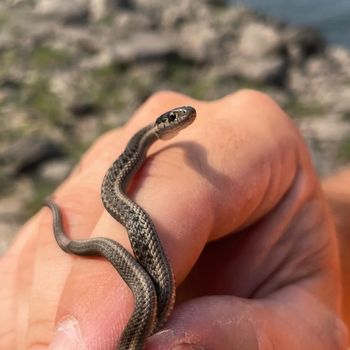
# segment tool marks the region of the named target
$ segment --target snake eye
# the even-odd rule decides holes
[[[170,120],[171,122],[175,120],[176,118],[176,114],[174,112],[170,112],[168,115],[169,122]]]

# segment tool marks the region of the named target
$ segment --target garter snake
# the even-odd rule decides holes
[[[101,196],[104,207],[114,219],[118,221],[126,228],[135,258],[121,245],[116,241],[103,237],[99,237],[83,240],[72,240],[64,234],[60,207],[49,199],[44,203],[52,210],[54,235],[58,244],[65,252],[80,255],[99,255],[105,257],[115,268],[132,291],[135,299],[135,307],[133,313],[122,334],[116,349],[121,350],[142,350],[147,338],[163,326],[172,310],[175,299],[175,282],[171,266],[162,246],[155,227],[149,215],[126,195],[127,187],[131,179],[145,161],[148,149],[158,139],[169,139],[193,122],[196,116],[195,108],[188,106],[171,109],[156,119],[155,123],[140,129],[129,141],[124,151],[108,170],[103,179],[101,190]]]

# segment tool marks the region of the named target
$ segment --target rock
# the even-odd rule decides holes
[[[148,32],[150,33],[137,33],[125,41],[120,43],[114,47],[114,53],[116,61],[120,62],[145,61],[158,60],[176,52],[176,36],[171,33],[163,33],[161,34]]]
[[[303,27],[301,28],[288,28],[284,33],[284,40],[290,61],[295,64],[300,64],[307,58],[311,56],[317,55],[323,52],[325,48],[325,40],[318,31],[312,28]]]
[[[333,111],[339,113],[346,115],[350,113],[350,85],[348,84],[344,84],[343,86],[339,86],[339,90],[338,91],[338,87],[334,87],[333,91],[333,98],[331,102]]]
[[[1,80],[0,81],[0,92],[1,98],[5,99],[9,97],[18,93],[22,86],[21,85],[20,81],[17,80],[11,77],[7,77]]]
[[[282,53],[282,39],[276,28],[266,25],[268,24],[257,22],[250,22],[242,28],[240,33],[237,48],[231,58],[231,62],[230,66],[237,76],[260,84],[283,84],[285,79],[287,66],[285,57]]]
[[[319,175],[323,176],[332,172],[339,164],[336,155],[339,149],[339,146],[344,139],[350,134],[350,124],[340,120],[338,115],[331,115],[328,119],[320,118],[310,118],[299,121],[299,127],[311,151],[312,157],[314,161],[314,164]]]
[[[22,177],[16,181],[16,186],[12,189],[10,195],[2,196],[0,198],[0,256],[4,253],[14,239],[21,225],[26,218],[26,203],[33,198],[34,194],[33,182],[27,178]],[[36,188],[34,192],[38,192]]]
[[[75,71],[71,72],[59,71],[52,74],[50,81],[50,87],[53,93],[55,93],[61,99],[62,103],[66,108],[70,106],[74,103],[75,99],[75,95],[77,90],[77,84],[81,78],[79,72]]]
[[[2,31],[1,33],[0,31],[0,52],[8,50],[12,48],[13,48],[14,40],[11,35],[10,33]]]
[[[217,25],[219,31],[223,29],[226,30],[233,31],[238,34],[240,30],[243,25],[256,20],[256,14],[249,9],[245,6],[240,4],[235,5],[237,6],[230,6],[224,9],[220,14],[215,16],[213,20]]]
[[[88,144],[92,142],[100,132],[101,128],[101,123],[99,119],[97,118],[90,117],[86,117],[85,119],[78,124],[75,125],[74,132],[74,138],[79,141],[80,144]]]
[[[16,235],[17,232],[21,226],[20,222],[14,223],[16,222],[7,223],[9,222],[2,222],[0,219],[0,257],[4,254],[9,247],[11,243],[14,239]]]
[[[184,25],[181,30],[181,43],[178,47],[182,57],[198,62],[204,62],[213,59],[214,55],[218,55],[219,46],[219,38],[215,29],[202,22],[195,22]]]
[[[39,169],[38,171],[39,175],[43,180],[52,182],[57,183],[59,183],[65,179],[68,175],[72,169],[73,165],[72,161],[65,159],[61,159],[63,160],[51,160],[42,164]]]
[[[282,38],[277,29],[262,23],[249,23],[243,27],[240,34],[238,45],[238,50],[239,54],[245,57],[254,58],[260,58],[272,55],[274,55],[279,52],[282,46]]]
[[[59,146],[57,142],[45,136],[31,136],[29,137],[23,138],[16,141],[11,144],[4,150],[0,154],[0,163],[7,164],[11,167],[12,171],[16,174],[32,170],[34,168],[40,163],[46,160],[59,157],[63,155],[62,147]]]
[[[233,61],[231,65],[231,74],[236,76],[253,82],[259,84],[268,84],[283,85],[286,75],[286,65],[285,61],[281,58],[277,57],[265,57],[253,59],[238,57],[232,59]]]
[[[98,113],[99,109],[97,105],[91,102],[78,102],[69,107],[70,111],[74,117],[81,118],[92,115],[96,113]]]
[[[337,67],[344,76],[348,79],[350,78],[350,54],[349,50],[344,47],[339,46],[335,46],[333,47],[329,47],[327,50],[328,56],[337,66]]]
[[[88,17],[88,0],[62,0],[58,1],[50,0],[38,0],[35,9],[38,14],[41,15],[53,17],[60,20],[64,22],[75,23],[85,23]]]
[[[113,63],[126,64],[137,62],[137,63],[161,60],[170,55],[177,53],[177,45],[178,37],[173,33],[159,33],[145,32],[143,33],[136,33],[127,39],[125,40],[121,40],[102,52],[102,53],[81,63],[81,67],[84,69],[95,69],[107,66]]]
[[[165,6],[161,12],[160,17],[160,23],[161,27],[167,30],[180,26],[183,24],[201,24],[210,27],[210,24],[212,17],[210,9],[205,1],[199,0],[183,0],[179,2],[170,2],[168,6]]]
[[[345,114],[350,113],[350,85],[345,76],[347,75],[339,74],[339,69],[334,61],[330,60],[326,55],[319,55],[311,58],[305,63],[303,69],[296,68],[296,69],[290,67],[289,72],[288,87],[298,96],[300,100],[307,104],[316,104],[324,108],[333,113],[340,113]]]
[[[291,100],[291,95],[286,92],[282,90],[277,88],[270,87],[265,89],[264,88],[264,93],[268,94],[271,97],[283,108],[287,107],[290,104]]]
[[[152,29],[153,23],[151,18],[143,13],[139,12],[123,11],[119,10],[116,14],[112,26],[112,31],[116,33],[128,35],[132,32],[137,32],[148,31]]]
[[[89,55],[96,54],[104,48],[106,44],[104,38],[96,38],[100,34],[95,31],[87,31],[85,27],[71,26],[60,26],[55,29],[55,34],[56,40],[53,44],[51,40],[50,46],[54,46],[55,48],[59,48],[66,53],[71,55],[75,52],[80,52],[81,55]]]
[[[90,16],[94,21],[98,21],[112,14],[116,9],[116,1],[114,0],[90,0],[89,3],[89,8]]]

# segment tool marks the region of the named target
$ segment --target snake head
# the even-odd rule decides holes
[[[193,107],[189,106],[184,106],[182,107],[175,108],[163,114],[156,119],[155,126],[157,136],[161,139],[166,140],[171,138],[175,136],[178,132],[186,127],[192,123],[196,117],[196,111]]]

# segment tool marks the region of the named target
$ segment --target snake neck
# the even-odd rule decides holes
[[[109,204],[104,201],[108,201],[108,194],[112,194],[113,190],[125,192],[130,181],[133,176],[140,168],[146,156],[146,154],[151,145],[157,140],[157,137],[153,130],[153,125],[148,125],[135,134],[128,143],[124,151],[112,165],[108,170],[103,180],[102,187],[102,198],[104,205]]]
[[[125,150],[112,166],[110,169],[112,177],[116,190],[118,186],[122,192],[125,192],[132,178],[142,165],[146,157],[147,152],[150,147],[158,138],[154,132],[153,125],[149,125],[138,132],[129,142]]]

